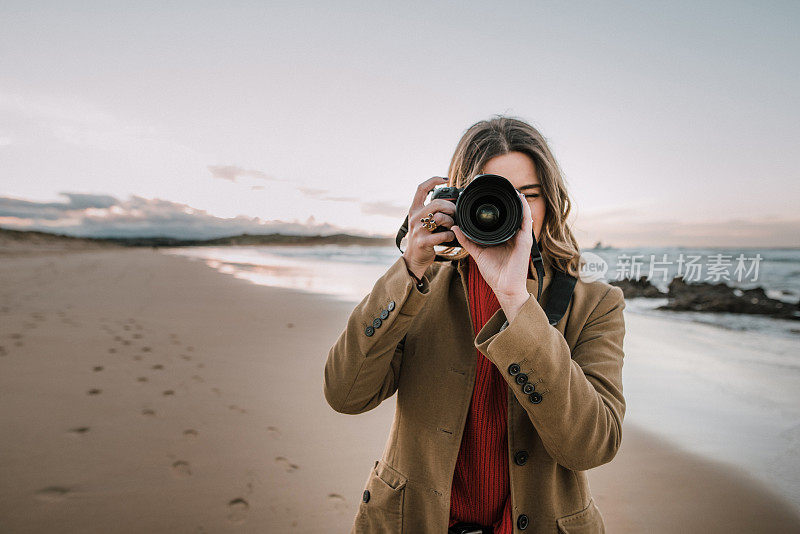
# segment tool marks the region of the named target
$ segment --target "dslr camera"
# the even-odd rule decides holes
[[[493,174],[482,174],[475,177],[463,188],[445,186],[434,189],[430,200],[443,199],[455,203],[454,224],[460,228],[466,237],[483,246],[490,246],[502,244],[513,237],[522,224],[523,208],[522,201],[513,185],[504,177]],[[456,239],[440,244],[447,247],[461,247]],[[442,226],[435,228],[434,233],[449,230]]]

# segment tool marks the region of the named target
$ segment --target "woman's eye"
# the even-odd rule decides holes
[[[525,197],[528,198],[537,198],[541,195],[537,194],[526,194]]]

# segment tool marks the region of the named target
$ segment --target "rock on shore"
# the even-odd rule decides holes
[[[632,298],[663,298],[668,295],[649,282],[645,276],[641,276],[638,280],[629,279],[615,280],[610,282],[611,285],[622,288],[625,299]]]
[[[793,304],[768,297],[762,287],[744,290],[727,286],[724,282],[714,284],[705,282],[688,284],[681,278],[674,278],[670,284],[667,295],[669,302],[657,309],[680,311],[722,312],[765,315],[777,318],[800,320],[800,303]]]

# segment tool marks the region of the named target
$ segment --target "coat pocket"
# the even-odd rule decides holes
[[[580,511],[557,519],[558,531],[563,534],[604,534],[605,530],[602,515],[591,497],[588,506]]]
[[[368,478],[362,500],[359,506],[353,531],[355,533],[375,533],[400,534],[402,530],[404,495],[407,478],[382,460],[376,460],[373,469]]]

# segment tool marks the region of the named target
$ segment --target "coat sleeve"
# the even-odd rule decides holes
[[[354,414],[365,412],[377,406],[396,391],[406,334],[413,319],[422,308],[430,291],[430,281],[427,271],[418,285],[407,270],[405,261],[402,256],[376,281],[373,288],[352,311],[344,329],[329,352],[324,369],[324,395],[329,405],[339,413]],[[385,309],[385,318],[381,320],[380,315]],[[377,318],[379,326],[373,326]]]
[[[506,329],[500,327],[506,320],[502,309],[498,310],[476,336],[475,345],[501,372],[516,397],[527,413],[549,454],[560,464],[572,470],[585,470],[607,463],[615,456],[621,442],[625,402],[622,392],[623,340],[625,330],[623,312],[625,305],[621,289],[611,286],[588,316],[572,351],[560,331],[548,323],[546,315],[532,294]],[[534,393],[526,394],[517,379],[520,374],[527,375],[527,382],[534,386]]]

